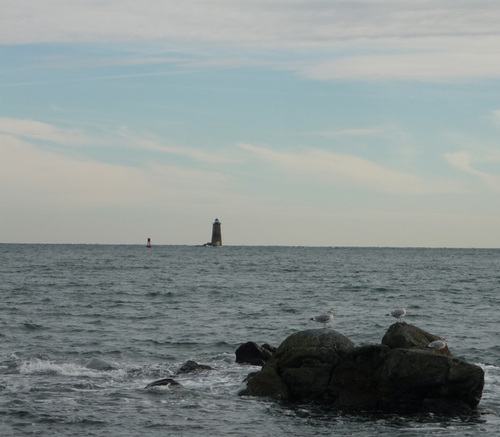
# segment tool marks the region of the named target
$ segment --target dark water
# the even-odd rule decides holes
[[[497,435],[500,429],[500,250],[243,247],[206,248],[182,246],[159,247],[72,245],[0,245],[0,436],[22,435],[165,436],[381,435],[404,436],[423,435],[456,436]],[[486,384],[478,412],[466,417],[442,417],[426,414],[408,416],[338,411],[311,405],[287,405],[262,399],[237,397],[246,374],[259,368],[234,364],[234,350],[248,340],[278,346],[287,336],[299,330],[317,327],[309,318],[332,307],[336,314],[332,327],[359,344],[379,343],[392,321],[383,314],[402,305],[409,307],[406,321],[447,339],[453,355],[481,365],[486,373]],[[189,359],[215,367],[213,371],[175,377],[184,387],[144,389],[149,382],[171,376]],[[94,368],[90,361],[99,358],[112,368]]]

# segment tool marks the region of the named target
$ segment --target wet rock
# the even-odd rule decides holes
[[[303,331],[292,335],[286,339],[260,371],[249,375],[246,381],[247,385],[239,394],[292,400],[325,402],[339,408],[373,409],[397,412],[431,411],[441,413],[460,414],[475,409],[480,401],[484,384],[484,372],[480,367],[452,357],[449,353],[443,354],[427,347],[429,343],[439,337],[410,325],[398,323],[390,327],[383,340],[384,344],[355,347],[349,339],[338,332],[326,329]]]
[[[187,362],[182,365],[180,369],[175,373],[178,374],[183,374],[190,373],[207,370],[214,370],[211,366],[200,364],[194,361],[190,360],[187,361]]]
[[[354,347],[351,340],[336,331],[324,329],[316,329],[299,332],[291,335],[283,342],[260,372],[249,375],[247,382],[247,386],[241,394],[253,396],[267,396],[277,398],[316,399],[321,398],[327,387],[332,367],[337,365],[342,355]]]
[[[275,350],[271,345],[265,344],[261,346],[254,342],[248,342],[241,345],[236,351],[236,363],[244,364],[257,365],[263,366],[272,356]]]
[[[334,370],[326,393],[335,406],[365,409],[370,408],[389,411],[408,412],[423,410],[444,413],[465,413],[474,409],[480,401],[484,384],[484,373],[481,368],[458,359],[425,350],[390,348],[384,345],[374,345],[355,349],[344,357],[340,364]]]
[[[171,378],[163,378],[165,379],[158,380],[148,384],[145,388],[147,389],[150,388],[160,386],[168,386],[182,388],[182,385],[178,382]]]
[[[441,339],[441,338],[415,326],[405,323],[394,323],[387,331],[382,340],[382,344],[386,345],[390,348],[419,349],[424,349],[428,350],[428,345],[432,342]],[[433,351],[438,354],[451,356],[451,353],[446,345],[445,349],[437,350]]]

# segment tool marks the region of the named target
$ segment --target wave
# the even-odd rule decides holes
[[[32,358],[22,362],[19,367],[19,371],[21,375],[56,375],[65,376],[88,377],[101,377],[104,375],[108,375],[115,378],[125,374],[124,369],[117,369],[108,371],[93,369],[74,363],[58,363],[48,360],[36,358]]]

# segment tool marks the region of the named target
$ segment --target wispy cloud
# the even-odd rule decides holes
[[[444,0],[413,2],[353,0],[348,2],[335,0],[328,2],[322,0],[266,2],[259,0],[218,0],[210,3],[205,0],[173,1],[143,0],[110,0],[106,2],[67,2],[63,5],[58,0],[16,0],[3,5],[0,21],[0,44],[79,43],[105,43],[110,48],[132,43],[139,51],[144,50],[144,59],[135,56],[130,59],[119,55],[115,61],[92,58],[92,62],[106,66],[118,62],[123,65],[159,64],[164,62],[201,68],[247,65],[249,57],[241,53],[251,53],[255,65],[268,62],[267,54],[271,51],[294,53],[294,63],[285,57],[275,62],[275,68],[294,70],[306,77],[317,80],[403,79],[418,80],[435,80],[500,76],[500,55],[497,49],[500,43],[500,6],[495,1],[479,0],[472,3],[464,0]],[[151,46],[174,52],[181,46],[185,49],[202,48],[191,60],[180,57],[150,56]]]
[[[182,156],[187,157],[195,161],[211,164],[225,164],[234,163],[240,161],[222,152],[218,152],[214,150],[207,152],[200,149],[189,147],[181,147],[161,144],[155,141],[147,139],[138,139],[134,142],[141,148],[147,150]]]
[[[472,165],[475,159],[471,153],[466,151],[459,151],[461,152],[449,153],[444,155],[448,163],[459,170],[477,177],[484,183],[484,185],[495,191],[500,192],[500,176],[478,170]]]
[[[499,7],[496,3],[485,0],[478,0],[472,3],[462,0],[421,1],[416,4],[391,0],[380,0],[376,2],[366,0],[338,1],[325,2],[321,0],[268,2],[261,0],[243,0],[236,3],[232,0],[219,0],[213,3],[202,0],[174,1],[142,0],[109,0],[105,3],[93,2],[73,2],[63,5],[57,0],[19,0],[3,5],[0,38],[1,43],[67,42],[102,41],[106,37],[108,42],[146,40],[150,41],[183,40],[188,42],[213,41],[237,42],[255,45],[294,46],[300,45],[336,46],[348,40],[362,44],[364,39],[403,38],[413,40],[417,37],[497,35]]]
[[[278,152],[270,149],[249,144],[241,144],[240,147],[257,155],[262,159],[285,171],[298,175],[302,175],[329,183],[355,186],[370,190],[398,194],[418,195],[437,194],[457,192],[463,192],[462,188],[456,183],[444,180],[430,180],[421,176],[391,169],[374,162],[356,156],[333,153],[318,149],[312,149],[299,153],[292,153]]]
[[[10,135],[20,137],[45,141],[63,145],[70,145],[84,142],[85,136],[82,132],[76,130],[60,128],[50,124],[34,120],[10,118],[6,117],[0,117],[0,134]]]
[[[491,113],[494,122],[500,124],[500,110],[495,110]]]
[[[329,137],[356,136],[373,136],[378,135],[382,133],[382,129],[378,128],[358,128],[356,129],[347,129],[341,130],[327,131],[313,132],[314,135]]]
[[[372,80],[385,79],[426,81],[433,80],[453,79],[457,80],[474,77],[500,77],[500,58],[497,51],[491,46],[489,51],[483,47],[478,47],[479,52],[473,51],[468,52],[460,50],[456,47],[452,50],[437,49],[419,53],[393,54],[386,54],[346,57],[326,62],[318,62],[302,69],[302,74],[310,79],[323,80]]]
[[[189,203],[196,203],[206,199],[211,199],[214,193],[221,192],[227,178],[216,172],[151,163],[145,168],[140,168],[100,162],[89,159],[75,159],[63,154],[38,148],[28,141],[0,134],[0,172],[3,176],[0,191],[4,207],[16,208],[21,204],[44,209],[54,208],[131,207],[169,205],[169,207]]]

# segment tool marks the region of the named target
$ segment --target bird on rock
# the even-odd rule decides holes
[[[323,323],[324,327],[325,330],[326,328],[327,323],[330,323],[333,319],[333,311],[329,311],[325,314],[322,314],[314,317],[310,319],[312,320],[319,323]]]
[[[431,342],[428,346],[428,348],[431,348],[436,350],[440,350],[444,349],[447,345],[445,340],[441,339]]]
[[[391,316],[396,318],[398,322],[401,322],[401,318],[405,316],[407,312],[407,308],[406,307],[402,307],[404,308],[397,309],[385,315],[387,316]]]

